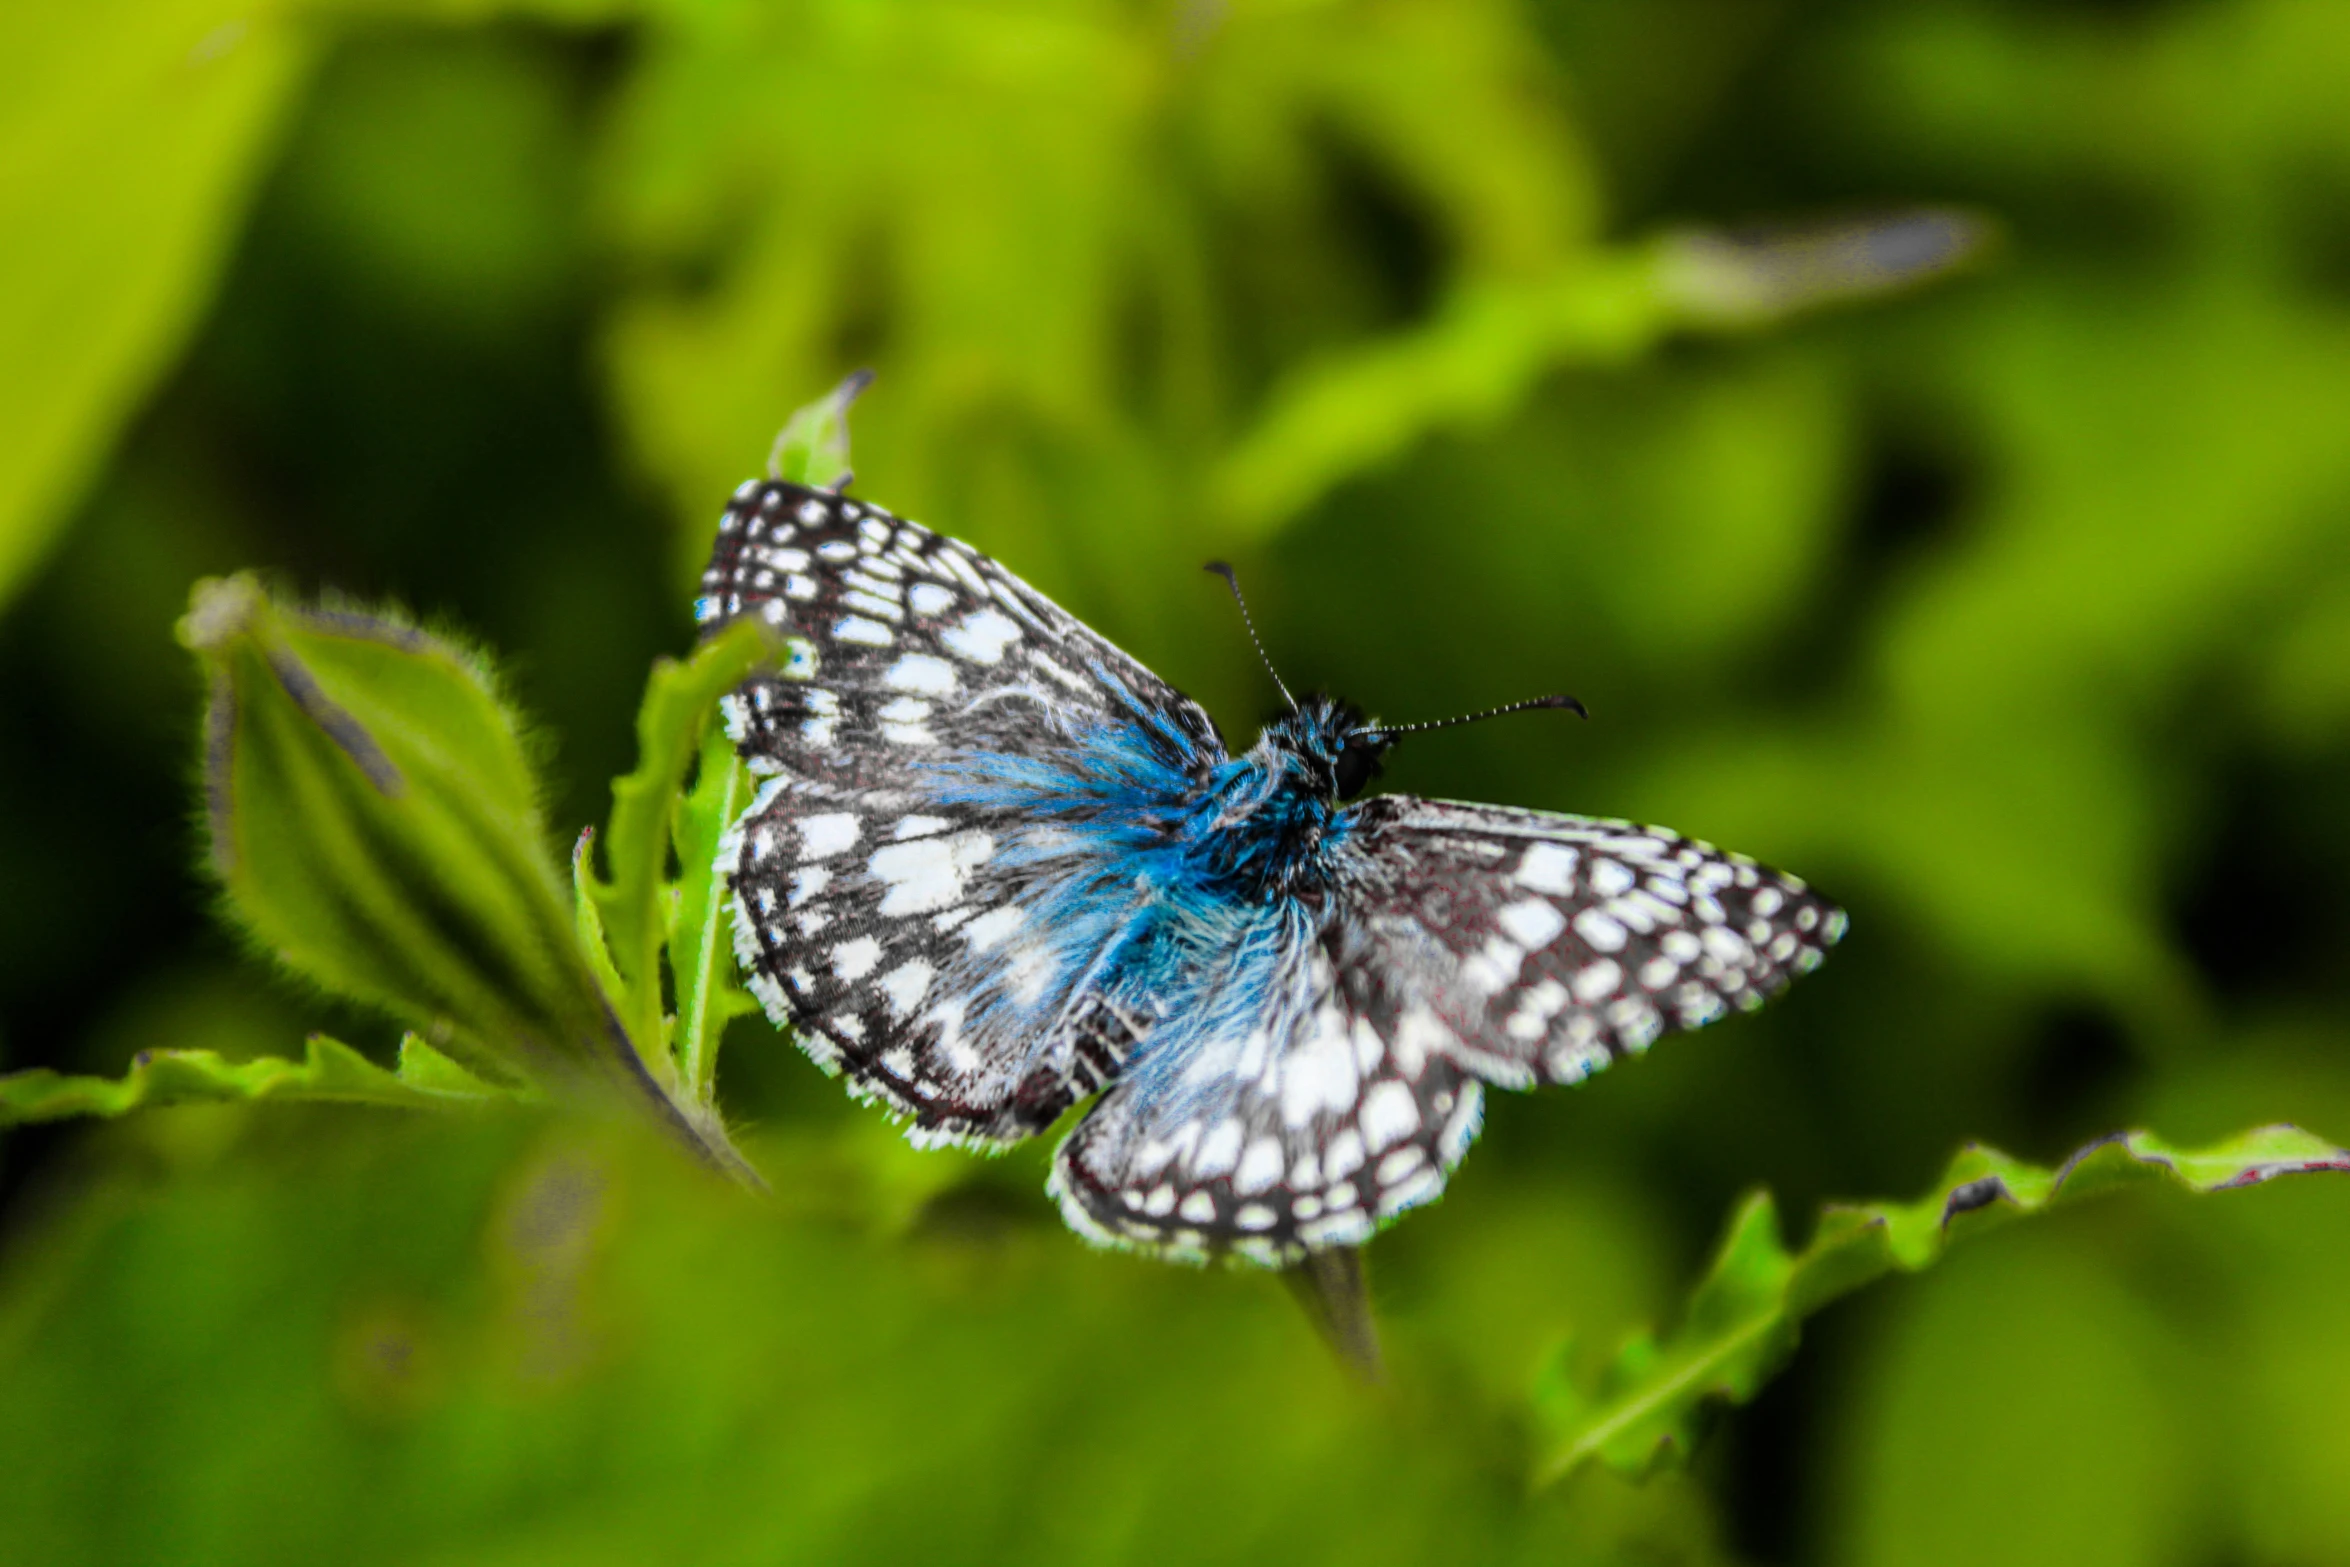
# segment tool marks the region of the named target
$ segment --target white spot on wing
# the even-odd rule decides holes
[[[870,972],[878,964],[881,954],[881,946],[877,939],[869,935],[841,944],[832,950],[832,966],[837,977],[844,982],[854,982]]]
[[[1418,1130],[1421,1118],[1411,1092],[1404,1084],[1391,1080],[1378,1084],[1364,1097],[1359,1117],[1364,1140],[1370,1151],[1377,1152]]]
[[[1445,1165],[1450,1166],[1458,1163],[1476,1134],[1482,1120],[1482,1085],[1472,1078],[1464,1083],[1458,1104],[1442,1131],[1439,1142],[1439,1155]]]
[[[1489,937],[1483,948],[1463,962],[1460,973],[1465,983],[1485,994],[1499,992],[1517,979],[1525,954],[1524,949],[1500,937]]]
[[[952,694],[958,686],[958,677],[951,663],[932,654],[907,654],[897,660],[884,675],[884,683],[892,688],[926,695],[941,696]],[[917,599],[922,589],[916,588]]]
[[[966,617],[961,623],[941,635],[940,641],[955,653],[971,661],[991,665],[1000,661],[1006,647],[1019,640],[1022,633],[1016,623],[995,609],[983,608]]]
[[[797,825],[801,833],[803,846],[801,857],[805,860],[819,860],[838,854],[855,845],[860,834],[860,820],[855,814],[844,813],[821,813],[801,818]]]
[[[1503,930],[1515,941],[1530,951],[1547,946],[1566,927],[1566,920],[1551,903],[1539,898],[1530,898],[1507,905],[1498,912],[1497,920]]]
[[[914,958],[892,970],[878,982],[893,1014],[902,1020],[909,1016],[927,992],[935,972],[928,962],[919,958]]]
[[[1614,960],[1603,958],[1595,961],[1578,971],[1572,978],[1571,983],[1576,999],[1588,1005],[1603,999],[1616,991],[1622,981],[1622,970]]]
[[[1253,1195],[1268,1189],[1279,1180],[1284,1168],[1284,1162],[1279,1144],[1272,1137],[1262,1137],[1251,1143],[1241,1160],[1233,1181],[1234,1190],[1243,1195]]]
[[[1245,1130],[1238,1119],[1227,1118],[1216,1125],[1202,1140],[1193,1167],[1194,1176],[1202,1180],[1226,1173],[1235,1167]]]
[[[986,951],[994,946],[1024,923],[1026,916],[1025,910],[1017,905],[1004,905],[970,920],[964,931],[965,938],[973,951]]]
[[[1710,926],[1701,931],[1701,940],[1707,954],[1726,965],[1742,966],[1752,960],[1751,948],[1740,936],[1719,926]]]
[[[1040,942],[1028,942],[1017,945],[1005,972],[1005,987],[1013,997],[1024,1004],[1032,1006],[1041,1000],[1058,972],[1059,966],[1047,945]]]
[[[1285,1123],[1301,1127],[1321,1109],[1342,1110],[1352,1099],[1359,1085],[1344,1019],[1335,1007],[1325,1007],[1316,1017],[1313,1031],[1306,1042],[1288,1055],[1281,1066],[1281,1109]]]
[[[867,863],[871,874],[891,885],[878,908],[884,917],[899,917],[947,908],[959,901],[968,872],[992,857],[995,842],[988,834],[972,831],[945,837],[932,837],[891,844],[875,852]]]
[[[1635,883],[1635,875],[1625,866],[1617,861],[1601,859],[1590,870],[1589,881],[1593,891],[1603,898],[1614,898],[1630,890]]]
[[[1516,883],[1535,891],[1562,896],[1573,892],[1578,856],[1575,850],[1554,844],[1537,842],[1525,851],[1515,875]]]
[[[1613,952],[1621,949],[1626,942],[1627,934],[1623,926],[1597,909],[1585,908],[1575,918],[1573,924],[1578,935],[1593,949],[1603,952]]]
[[[1428,1057],[1450,1050],[1459,1042],[1453,1031],[1426,1005],[1415,1003],[1398,1020],[1393,1045],[1397,1068],[1407,1079],[1416,1079],[1424,1069]]]

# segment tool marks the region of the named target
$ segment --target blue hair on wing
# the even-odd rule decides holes
[[[1306,1002],[1304,957],[1313,937],[1313,918],[1281,882],[1302,841],[1324,856],[1345,832],[1344,818],[1323,793],[1297,786],[1298,752],[1272,734],[1238,760],[1212,754],[1153,712],[1149,729],[1105,722],[1072,733],[1065,747],[1048,753],[963,752],[928,765],[925,791],[936,801],[1022,824],[999,837],[995,863],[1021,879],[1026,952],[1048,972],[1030,997],[1014,994],[1005,963],[973,964],[961,979],[972,998],[970,1023],[1034,1056],[1052,1042],[1052,1025],[1073,997],[1096,990],[1142,1025],[1147,1041],[1126,1068],[1131,1090],[1161,1114],[1177,1115],[1210,1085],[1186,1082],[1182,1069],[1204,1041],[1237,1041],[1259,1029],[1284,1042],[1283,1020]]]

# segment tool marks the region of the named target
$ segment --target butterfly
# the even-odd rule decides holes
[[[821,1066],[907,1122],[914,1143],[1002,1147],[1036,1135],[1097,1094],[1055,1153],[1047,1190],[1086,1239],[1192,1261],[1218,1255],[1278,1265],[1365,1240],[1386,1221],[1437,1196],[1480,1128],[1484,1090],[1575,1082],[1671,1033],[1758,1006],[1841,938],[1846,916],[1797,879],[1666,830],[1626,822],[1391,795],[1360,796],[1401,734],[1326,696],[1297,700],[1236,758],[1204,710],[982,553],[861,500],[779,481],[748,482],[725,509],[696,613],[706,629],[757,616],[782,635],[782,654],[725,700],[730,735],[761,787],[719,850],[746,984]]]

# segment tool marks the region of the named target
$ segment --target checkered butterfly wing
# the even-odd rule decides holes
[[[1147,1055],[1094,1106],[1057,1152],[1051,1186],[1073,1228],[1099,1242],[1191,1259],[1228,1252],[1266,1263],[1288,1263],[1309,1251],[1364,1241],[1382,1221],[1436,1197],[1481,1125],[1482,1085],[1456,1062],[1428,1052],[1406,1018],[1410,1000],[1394,973],[1364,949],[1360,927],[1340,913],[1294,943],[1256,1024],[1175,1060]]]
[[[1359,923],[1362,959],[1386,972],[1407,1000],[1403,1023],[1437,1053],[1499,1087],[1575,1082],[1669,1033],[1701,1026],[1734,1010],[1751,1010],[1820,962],[1845,929],[1845,914],[1799,880],[1668,830],[1612,820],[1386,795],[1352,808],[1350,916]]]
[[[1437,1196],[1480,1125],[1482,1087],[1575,1081],[1660,1036],[1760,1004],[1841,937],[1845,917],[1799,881],[1667,831],[1620,822],[1388,796],[1355,805],[1337,862],[1336,900],[1266,1012],[1267,1031],[1198,1054],[1179,1071],[1140,1068],[1106,1094],[1059,1152],[1053,1184],[1073,1225],[1100,1240],[1183,1255],[1232,1251],[1279,1263],[1320,1247],[1359,1243],[1386,1219]]]
[[[725,512],[697,611],[706,627],[756,614],[785,634],[782,667],[745,683],[727,702],[727,720],[743,758],[769,780],[720,853],[735,897],[737,947],[749,982],[777,1023],[790,1023],[817,1062],[912,1120],[917,1141],[1005,1142],[1031,1135],[1114,1073],[1131,1039],[1125,1022],[1096,1006],[1081,982],[1085,956],[1027,926],[1032,901],[1052,882],[1082,872],[1083,842],[1021,813],[953,802],[939,781],[961,756],[1050,758],[1108,729],[1177,770],[1214,764],[1225,752],[1204,711],[976,550],[858,500],[777,482],[745,484]]]

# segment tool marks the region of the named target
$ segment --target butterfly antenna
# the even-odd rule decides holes
[[[1204,566],[1205,570],[1222,578],[1230,589],[1239,608],[1247,631],[1263,665],[1293,712],[1298,711],[1298,704],[1272,663],[1257,632],[1238,583],[1234,568],[1224,561],[1211,561]]]
[[[1518,712],[1542,709],[1565,709],[1587,719],[1589,715],[1582,703],[1570,694],[1552,694],[1517,702],[1454,718],[1406,725],[1370,725],[1351,733],[1359,734],[1397,735],[1459,726]]]

